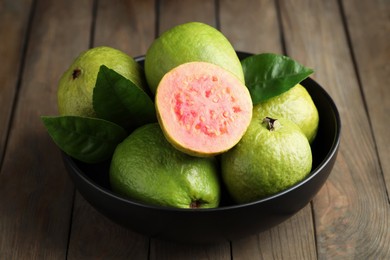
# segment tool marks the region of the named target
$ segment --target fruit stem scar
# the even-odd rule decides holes
[[[277,120],[278,119],[274,119],[269,117],[265,117],[262,122],[267,124],[267,129],[270,131],[274,131],[276,126],[275,123]]]
[[[77,68],[73,70],[72,76],[73,80],[79,77],[81,73],[81,70],[78,68]]]
[[[191,201],[190,206],[189,204],[190,208],[200,208],[201,202],[198,200],[193,200],[195,201]]]

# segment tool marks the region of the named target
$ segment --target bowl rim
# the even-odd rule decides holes
[[[287,193],[298,188],[317,176],[320,171],[327,165],[337,151],[340,143],[341,120],[339,112],[335,103],[329,94],[325,90],[325,89],[314,80],[309,77],[304,80],[310,81],[322,92],[332,109],[336,121],[335,130],[335,135],[330,150],[324,158],[314,170],[312,170],[308,176],[294,185],[284,190],[261,199],[250,202],[217,207],[215,208],[198,208],[196,209],[178,208],[148,204],[145,204],[139,201],[128,198],[115,193],[111,190],[104,187],[94,181],[83,172],[78,166],[75,159],[72,158],[63,152],[62,151],[63,159],[77,174],[81,179],[90,186],[95,187],[100,192],[114,199],[119,200],[125,203],[151,210],[163,210],[168,212],[172,211],[177,212],[190,212],[192,213],[197,212],[201,213],[204,212],[208,213],[213,212],[219,212],[229,210],[236,210],[261,204],[282,196]],[[144,54],[143,56],[138,56],[133,58],[138,62],[145,58]],[[250,53],[237,51],[237,53],[249,56],[254,55]]]

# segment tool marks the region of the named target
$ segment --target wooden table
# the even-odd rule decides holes
[[[390,207],[389,203],[390,185],[390,62],[390,2],[386,0],[279,0],[215,0],[189,0],[183,1],[133,0],[126,1],[94,0],[0,0],[0,186],[0,259],[279,259],[390,259]],[[333,171],[329,179],[313,201],[288,221],[266,232],[235,241],[209,246],[181,245],[149,238],[125,229],[111,222],[91,207],[75,189],[66,172],[59,151],[44,128],[39,116],[57,114],[56,94],[58,78],[80,52],[93,46],[106,45],[120,49],[133,56],[143,55],[155,37],[165,30],[177,24],[195,20],[207,23],[221,30],[231,41],[235,49],[254,53],[269,52],[284,53],[316,71],[313,76],[332,96],[339,109],[342,120],[342,134],[339,154]]]

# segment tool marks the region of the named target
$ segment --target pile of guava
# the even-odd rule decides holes
[[[314,72],[289,57],[273,53],[260,53],[240,60],[231,43],[220,31],[204,23],[190,22],[171,28],[155,39],[148,49],[143,64],[121,51],[107,46],[91,48],[81,53],[60,78],[57,93],[59,115],[41,117],[50,136],[61,150],[76,160],[89,164],[106,163],[110,165],[108,174],[112,191],[129,199],[152,205],[183,208],[214,208],[219,206],[223,190],[231,200],[230,204],[252,202],[280,192],[303,180],[311,172],[312,162],[311,145],[316,136],[319,122],[318,111],[310,95],[300,82]]]

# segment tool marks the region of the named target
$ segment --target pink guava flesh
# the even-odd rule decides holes
[[[204,156],[212,156],[228,150],[238,143],[249,125],[252,115],[252,101],[248,89],[232,74],[219,66],[205,62],[189,62],[176,67],[165,75],[158,86],[156,94],[156,108],[160,124],[168,140],[178,149],[191,155]]]

